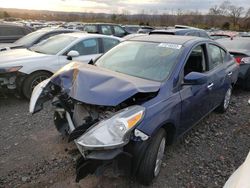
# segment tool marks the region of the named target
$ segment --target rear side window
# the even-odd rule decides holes
[[[209,44],[208,49],[210,55],[210,59],[209,68],[211,70],[218,66],[219,65],[223,63],[226,53],[224,50],[219,47],[215,45]]]
[[[205,32],[199,32],[200,36],[201,37],[205,38],[209,38],[208,34]]]
[[[84,27],[84,31],[91,33],[97,33],[98,32],[97,27],[96,25],[87,25]]]
[[[19,35],[23,35],[25,34],[23,30],[23,28],[19,27],[14,27],[4,26],[6,27],[1,27],[0,30],[0,35],[3,36],[12,36]]]
[[[116,36],[124,36],[125,34],[125,32],[121,27],[117,26],[112,26],[114,27],[114,31]]]
[[[117,45],[119,42],[118,40],[109,38],[104,38],[102,39],[103,43],[103,48],[104,52],[106,52],[110,49]]]
[[[107,35],[112,35],[112,30],[111,26],[107,25],[103,25],[102,24],[101,29],[102,34]]]
[[[197,37],[201,36],[198,34],[200,33],[195,31],[194,33],[193,31],[188,33],[185,35],[190,36],[199,36]]]

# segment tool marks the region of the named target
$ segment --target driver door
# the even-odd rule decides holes
[[[209,100],[208,101],[209,94],[208,83],[203,83],[205,84],[195,85],[182,85],[180,90],[180,94],[182,102],[182,107],[180,123],[180,127],[178,131],[179,133],[180,134],[188,130],[202,118],[210,111]],[[208,57],[206,51],[206,46],[204,43],[203,45],[199,45],[194,48],[188,58],[184,67],[183,73],[184,77],[183,78],[188,74],[192,72],[197,72],[206,74],[206,73],[208,69]]]
[[[87,63],[92,59],[98,58],[102,53],[101,54],[100,44],[100,40],[97,38],[93,38],[91,39],[86,39],[79,42],[71,47],[64,55],[59,57],[59,61],[62,67],[63,66],[64,66],[71,61],[78,61],[83,63]],[[71,58],[67,56],[67,53],[73,50],[76,51],[80,54],[78,55],[80,56]],[[71,59],[73,60],[70,60]]]

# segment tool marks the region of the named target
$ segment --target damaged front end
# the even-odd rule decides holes
[[[0,66],[0,93],[7,93],[11,91],[14,91],[19,90],[21,85],[26,75],[27,74],[22,73],[17,70],[19,70],[23,67],[19,66],[15,66],[17,67],[9,67],[1,68]],[[21,91],[17,91],[19,92]]]
[[[159,88],[153,82],[149,81],[147,87],[142,88],[140,85],[146,86],[138,81],[132,84],[129,80],[131,78],[124,78],[115,76],[108,73],[92,70],[93,66],[79,65],[75,64],[39,84],[34,90],[31,98],[30,107],[30,112],[35,113],[41,110],[44,102],[51,100],[54,107],[55,105],[54,120],[55,126],[60,133],[68,135],[70,141],[74,141],[82,156],[77,163],[77,174],[76,181],[78,181],[86,176],[90,173],[95,173],[99,174],[104,170],[107,165],[113,164],[118,169],[123,169],[130,174],[134,172],[140,161],[140,157],[133,158],[134,154],[142,157],[147,145],[148,136],[136,128],[143,120],[146,110],[142,103],[155,97]],[[107,85],[107,82],[117,85],[119,88],[113,86]],[[101,85],[106,83],[106,87]],[[93,75],[92,80],[89,78]]]

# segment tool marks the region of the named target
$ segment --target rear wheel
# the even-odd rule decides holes
[[[224,99],[222,103],[221,102],[220,106],[215,110],[220,113],[224,113],[228,108],[231,100],[232,91],[232,87],[229,87],[226,93],[225,94]]]
[[[140,182],[144,185],[148,185],[151,184],[153,179],[159,175],[161,167],[165,149],[166,143],[166,133],[164,129],[160,129],[157,134],[153,137],[151,142],[142,160],[138,170],[137,177]]]
[[[250,74],[244,81],[243,85],[243,89],[249,91],[250,91]]]
[[[41,71],[33,73],[27,77],[24,81],[22,89],[22,92],[25,98],[26,97],[28,99],[30,98],[33,90],[37,85],[51,76],[51,73],[43,71]]]

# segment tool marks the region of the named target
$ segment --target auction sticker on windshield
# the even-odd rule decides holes
[[[171,43],[161,43],[157,46],[160,47],[162,47],[176,49],[181,49],[182,45],[175,44]]]

